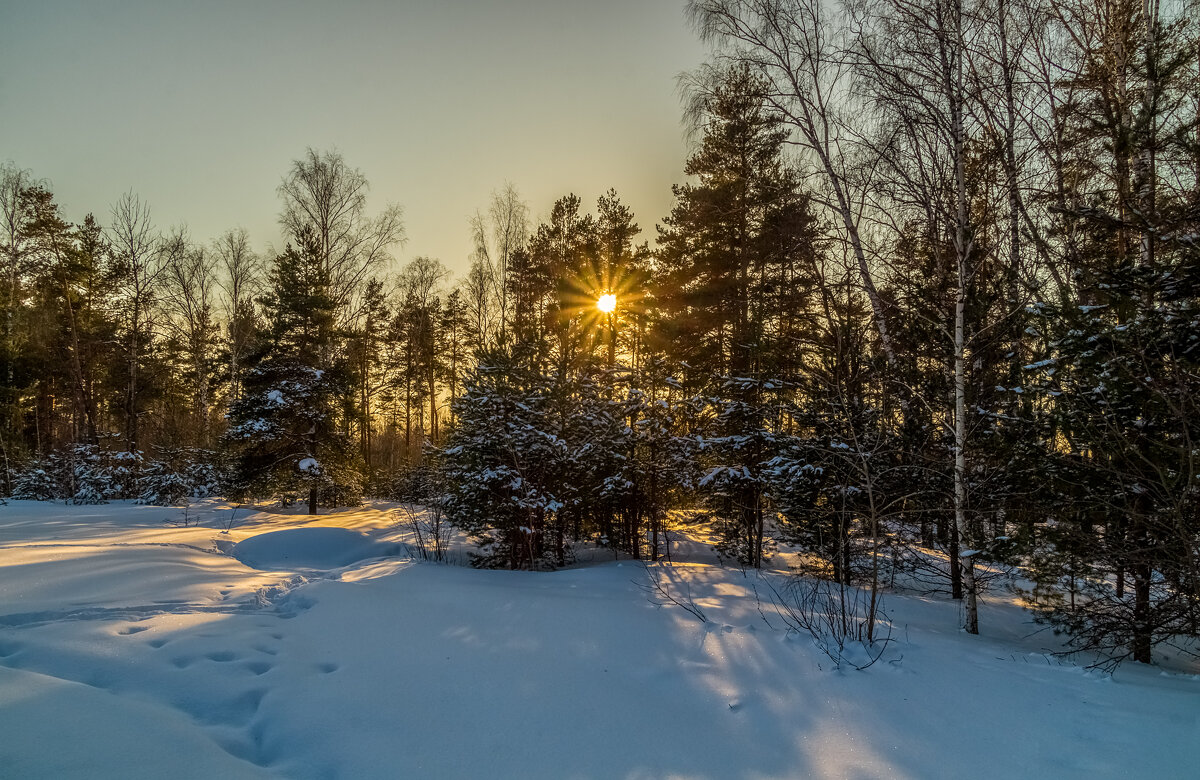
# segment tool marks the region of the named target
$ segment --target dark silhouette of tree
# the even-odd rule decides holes
[[[262,344],[251,359],[242,397],[231,405],[226,442],[236,455],[235,489],[242,495],[307,494],[309,513],[316,513],[319,501],[340,505],[357,500],[360,484],[359,464],[341,417],[345,413],[339,402],[347,394],[348,370],[335,325],[337,303],[330,291],[330,275],[316,238],[304,230],[300,247],[290,245],[277,257],[268,278],[267,291],[262,300],[267,325]]]

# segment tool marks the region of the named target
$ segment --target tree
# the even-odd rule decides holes
[[[551,427],[551,393],[541,366],[534,362],[530,347],[516,346],[482,351],[477,367],[467,376],[463,394],[455,405],[454,414],[458,422],[444,451],[448,485],[448,510],[451,521],[478,543],[484,552],[477,560],[477,565],[533,568],[544,565],[545,541],[548,522],[565,507],[558,490],[564,487],[559,477],[567,443]]]
[[[357,414],[346,416],[356,418],[359,441],[359,450],[369,475],[373,464],[375,399],[385,386],[386,378],[383,371],[382,344],[391,315],[382,282],[373,278],[367,281],[357,325],[347,332],[347,348],[349,364],[353,367],[354,381],[357,385]],[[352,399],[345,399],[344,404],[348,407]]]
[[[629,453],[623,465],[629,484],[628,493],[634,518],[633,527],[641,527],[644,518],[650,559],[657,562],[664,554],[670,561],[669,529],[669,511],[680,503],[684,493],[700,480],[699,464],[695,455],[696,439],[689,436],[689,421],[699,417],[699,402],[684,398],[682,385],[669,373],[667,359],[653,356],[632,371],[625,411],[630,420]],[[635,541],[640,548],[642,539]]]
[[[873,86],[874,103],[885,117],[892,119],[897,127],[893,148],[880,155],[880,165],[892,174],[893,193],[901,205],[916,204],[923,211],[931,249],[948,248],[953,257],[949,269],[952,315],[944,319],[950,350],[952,408],[948,416],[951,445],[951,503],[953,514],[947,537],[952,597],[965,596],[960,552],[968,523],[968,405],[975,402],[968,380],[968,353],[981,323],[967,321],[971,293],[987,250],[978,239],[984,234],[971,204],[972,193],[968,179],[968,147],[971,142],[967,90],[968,25],[961,0],[938,0],[927,8],[900,0],[865,10],[856,48],[862,60],[860,69]],[[967,630],[978,633],[974,589],[967,589]]]
[[[241,396],[241,385],[246,361],[258,336],[259,325],[254,303],[262,284],[262,259],[249,247],[249,236],[246,230],[240,228],[228,231],[213,241],[212,248],[217,257],[222,274],[220,284],[223,295],[221,301],[226,331],[225,348],[228,364],[228,382],[230,401],[236,401]]]
[[[267,322],[265,341],[253,357],[242,397],[231,405],[226,442],[236,455],[235,489],[241,494],[264,495],[302,491],[307,493],[309,514],[316,514],[319,500],[329,503],[348,503],[356,500],[360,485],[359,465],[339,415],[343,413],[338,401],[348,394],[348,373],[335,325],[336,301],[332,294],[328,268],[317,238],[308,230],[300,233],[304,242],[298,247],[289,246],[276,259],[268,279],[268,291],[262,300]]]
[[[295,161],[277,190],[284,204],[279,220],[286,237],[295,244],[310,243],[329,278],[329,293],[334,303],[338,324],[357,315],[357,297],[362,291],[362,285],[388,260],[391,249],[406,240],[400,206],[388,205],[376,218],[368,217],[366,210],[366,198],[369,187],[366,177],[360,170],[350,168],[338,152],[317,152],[309,147],[301,159]]]
[[[442,286],[449,272],[439,261],[426,257],[416,257],[402,269],[398,283],[396,317],[397,335],[402,342],[403,364],[400,376],[405,388],[406,447],[411,458],[413,454],[412,420],[414,413],[417,418],[417,428],[433,442],[438,442],[438,379],[442,372],[439,345],[442,337],[439,332]]]
[[[28,263],[24,280],[28,294],[24,308],[24,347],[16,388],[28,381],[36,398],[32,416],[36,449],[43,452],[82,440],[95,445],[99,436],[98,378],[112,333],[102,309],[103,297],[108,290],[103,274],[107,252],[100,230],[89,214],[81,226],[73,226],[63,219],[51,192],[40,186],[27,187],[21,194],[20,229]],[[62,409],[68,411],[66,430],[60,427]],[[57,402],[62,395],[71,398],[67,404]]]
[[[1040,582],[1034,600],[1047,618],[1069,630],[1076,647],[1104,651],[1113,663],[1125,658],[1150,664],[1155,646],[1178,635],[1195,636],[1197,591],[1193,423],[1197,389],[1194,379],[1197,245],[1195,152],[1184,141],[1195,122],[1185,96],[1196,85],[1194,48],[1187,48],[1183,16],[1172,17],[1155,3],[1113,3],[1098,7],[1064,3],[1053,22],[1073,35],[1065,85],[1054,85],[1070,97],[1061,106],[1066,144],[1060,177],[1070,172],[1072,185],[1061,190],[1058,215],[1074,239],[1059,259],[1069,283],[1059,305],[1038,304],[1048,342],[1042,359],[1028,366],[1052,400],[1054,434],[1063,446],[1045,456],[1060,484],[1057,524],[1027,529]]]
[[[500,192],[493,192],[487,218],[477,212],[470,222],[474,251],[472,259],[470,288],[478,309],[493,309],[494,321],[486,322],[480,316],[477,327],[480,343],[489,346],[507,339],[510,327],[509,292],[506,282],[515,255],[523,250],[529,239],[528,207],[512,184],[508,183]]]
[[[514,254],[508,279],[514,310],[514,335],[516,340],[536,344],[553,351],[560,370],[565,371],[591,355],[597,344],[598,333],[594,327],[595,302],[600,292],[597,271],[596,219],[593,215],[581,212],[581,199],[572,193],[556,201],[551,210],[549,221],[537,226],[525,251]]]
[[[456,425],[441,459],[447,470],[449,518],[479,543],[484,552],[475,560],[476,565],[516,568],[544,568],[563,565],[570,560],[569,541],[590,537],[617,550],[641,548],[632,541],[641,533],[628,515],[624,526],[612,522],[621,499],[632,487],[626,465],[631,446],[625,402],[612,399],[601,376],[588,368],[560,371],[554,360],[539,355],[534,345],[517,344],[483,352],[455,406]]]
[[[1043,387],[1061,400],[1062,430],[1070,447],[1069,454],[1054,456],[1055,474],[1070,487],[1058,524],[1043,531],[1041,542],[1061,554],[1070,551],[1075,562],[1071,577],[1083,597],[1066,604],[1053,589],[1039,591],[1034,601],[1049,619],[1068,628],[1077,647],[1106,652],[1110,658],[1150,663],[1154,646],[1178,636],[1199,636],[1200,550],[1196,448],[1200,416],[1200,323],[1196,291],[1200,282],[1200,247],[1193,246],[1181,256],[1170,252],[1171,244],[1158,246],[1158,267],[1126,266],[1104,277],[1109,302],[1105,305],[1073,307],[1057,312],[1057,356],[1030,367],[1041,376]],[[1035,569],[1043,583],[1058,585],[1057,555],[1042,554]],[[1126,591],[1126,577],[1132,580],[1132,594]]]
[[[700,147],[684,168],[698,183],[675,186],[676,205],[659,230],[656,295],[658,344],[679,344],[674,353],[690,367],[684,382],[694,389],[720,375],[746,376],[765,368],[791,370],[789,359],[795,350],[795,320],[805,306],[803,266],[811,264],[815,236],[807,198],[800,193],[798,179],[782,158],[787,133],[780,116],[767,106],[763,91],[765,84],[746,67],[734,67],[707,94]]]
[[[122,410],[124,421],[124,435],[127,452],[138,452],[140,445],[141,417],[145,414],[151,395],[155,392],[152,348],[157,334],[158,312],[154,305],[160,280],[166,269],[160,238],[152,226],[149,207],[131,193],[126,193],[113,206],[107,239],[112,251],[112,277],[114,281],[119,326],[118,339],[123,356],[120,374],[124,387]]]
[[[442,384],[446,387],[447,395],[448,423],[452,426],[454,422],[453,414],[454,406],[462,385],[464,373],[474,353],[470,336],[470,325],[469,310],[460,287],[455,287],[447,295],[443,304],[438,330],[443,336]]]
[[[714,58],[721,64],[744,67],[763,83],[762,97],[790,131],[790,140],[806,153],[807,174],[820,184],[811,190],[836,220],[859,270],[859,282],[871,306],[881,349],[890,364],[896,361],[889,315],[875,282],[864,226],[864,183],[871,181],[870,169],[858,170],[852,144],[865,118],[853,102],[852,81],[854,76],[843,35],[849,30],[842,9],[823,0],[689,0],[687,11],[702,40],[714,46]],[[700,84],[706,80],[702,70]]]
[[[217,330],[216,313],[216,258],[202,247],[191,244],[182,228],[166,239],[163,247],[165,264],[163,294],[168,311],[165,322],[185,357],[186,368],[181,372],[186,385],[191,389],[191,406],[195,413],[195,444],[205,448],[211,446],[211,422],[217,358],[216,353]]]
[[[701,143],[684,169],[697,183],[675,186],[676,205],[659,230],[656,341],[685,364],[684,386],[709,398],[713,425],[705,433],[705,455],[709,470],[699,485],[725,525],[727,548],[745,565],[760,566],[764,556],[767,519],[770,512],[769,484],[764,468],[777,447],[777,437],[787,423],[780,404],[800,365],[798,349],[809,299],[816,240],[814,224],[795,172],[786,164],[782,148],[789,133],[765,97],[766,83],[748,67],[735,64],[704,91]]]
[[[4,381],[0,386],[0,449],[4,459],[4,486],[11,487],[10,458],[16,458],[20,450],[21,434],[20,394],[18,387],[18,366],[21,350],[19,345],[22,313],[25,307],[28,261],[27,237],[24,230],[25,216],[25,193],[34,183],[30,172],[16,167],[12,162],[5,162],[0,168],[0,254],[4,261],[3,292],[3,344],[0,348],[0,371]]]
[[[650,283],[652,255],[646,243],[634,244],[640,229],[631,210],[623,203],[615,190],[611,189],[597,199],[596,243],[597,253],[594,286],[597,293],[608,293],[615,296],[615,309],[610,315],[610,323],[598,323],[601,328],[611,327],[608,337],[610,367],[615,361],[616,351],[620,351],[628,367],[635,369],[640,367],[645,356],[651,316],[647,306]]]

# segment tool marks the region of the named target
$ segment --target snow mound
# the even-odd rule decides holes
[[[235,558],[251,568],[262,569],[332,569],[344,567],[366,559],[398,555],[401,550],[400,545],[380,542],[360,532],[338,527],[307,527],[274,531],[247,538],[233,546],[231,553]]]

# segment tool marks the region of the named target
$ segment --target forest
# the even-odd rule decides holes
[[[461,279],[432,257],[402,258],[406,228],[399,206],[369,202],[369,177],[335,150],[302,149],[276,189],[283,250],[260,251],[243,228],[206,238],[156,224],[150,205],[132,191],[76,222],[62,211],[49,184],[12,161],[0,170],[3,337],[0,341],[0,496],[86,504],[121,499],[170,504],[208,495],[307,504],[309,512],[375,498],[420,502],[477,542],[476,566],[537,570],[568,566],[580,542],[656,562],[674,528],[703,518],[719,530],[721,555],[736,566],[759,568],[781,542],[806,551],[807,574],[878,593],[901,571],[931,592],[964,601],[967,632],[979,632],[976,599],[994,572],[1011,566],[1030,579],[1026,604],[1080,649],[1150,664],[1157,646],[1200,636],[1200,12],[1191,0],[691,0],[687,16],[712,57],[680,79],[690,151],[668,215],[634,215],[615,190],[530,205],[507,183],[464,226],[476,247]]]

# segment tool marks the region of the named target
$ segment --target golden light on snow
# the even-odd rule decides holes
[[[613,312],[616,307],[616,296],[611,293],[607,293],[600,296],[596,304],[597,308],[602,312],[607,314]]]

